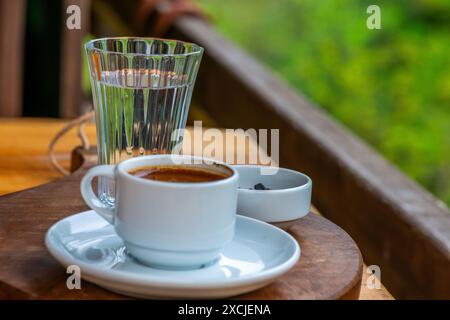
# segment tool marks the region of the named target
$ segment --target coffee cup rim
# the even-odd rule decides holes
[[[160,154],[156,155],[149,155],[137,157],[125,160],[116,165],[115,170],[123,174],[127,178],[133,180],[133,181],[150,185],[170,186],[177,187],[211,187],[226,183],[233,180],[238,179],[239,175],[238,171],[231,166],[221,161],[205,157],[187,155],[165,154]],[[142,179],[131,174],[127,171],[139,167],[146,165],[139,165],[125,169],[123,168],[131,163],[146,161],[144,160],[149,159],[168,158],[171,157],[175,157],[179,159],[181,158],[194,160],[201,160],[205,165],[220,165],[231,171],[231,175],[223,179],[205,182],[172,182],[147,179]],[[208,163],[204,163],[205,160],[209,162]],[[159,164],[150,164],[154,166]]]

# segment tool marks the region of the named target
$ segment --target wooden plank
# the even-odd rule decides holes
[[[9,137],[0,143],[0,195],[33,187],[62,177],[59,173],[52,169],[47,155],[48,145],[53,136],[62,128],[66,121],[55,119],[20,118],[16,119],[0,119],[0,137]],[[68,167],[70,163],[70,153],[72,149],[80,143],[75,130],[71,130],[66,136],[65,135],[55,147],[56,157],[62,164]],[[94,126],[87,126],[86,131],[91,142],[95,144],[95,130]]]
[[[23,59],[24,36],[26,8],[26,0],[17,0],[13,1],[7,0],[0,0],[0,93],[0,116],[5,116],[12,117],[22,115],[22,81]]]
[[[294,168],[308,173],[315,182],[313,200],[324,215],[340,225],[354,238],[362,249],[365,261],[380,266],[383,280],[397,298],[450,298],[450,216],[448,208],[427,191],[400,172],[357,137],[331,119],[323,112],[251,57],[216,33],[209,25],[199,19],[185,17],[178,20],[168,36],[195,42],[205,47],[205,55],[198,76],[194,97],[222,127],[265,128],[280,128],[280,162],[282,166]]]
[[[83,100],[81,80],[82,55],[82,40],[88,31],[90,16],[90,0],[65,0],[62,7],[63,11],[62,38],[61,65],[61,92],[60,113],[61,117],[70,118],[76,117],[83,112],[82,105]],[[65,12],[69,5],[75,5],[79,6],[81,14],[81,29],[75,29],[69,30],[66,25],[66,19],[70,16]]]

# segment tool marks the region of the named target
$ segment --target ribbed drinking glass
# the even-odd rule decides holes
[[[128,158],[143,155],[179,152],[183,138],[182,132],[185,127],[193,88],[203,52],[203,48],[195,44],[174,40],[147,38],[118,37],[92,40],[86,44],[96,122],[98,154],[98,164],[115,164]],[[107,178],[99,178],[98,189],[100,199],[106,204],[113,205],[115,192],[113,183]]]

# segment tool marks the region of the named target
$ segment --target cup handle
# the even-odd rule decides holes
[[[89,169],[82,179],[80,187],[82,196],[87,205],[111,224],[115,223],[114,222],[115,208],[108,206],[101,201],[94,192],[92,186],[92,181],[94,177],[101,176],[108,177],[112,179],[116,178],[114,170],[115,166],[111,165],[101,165]]]

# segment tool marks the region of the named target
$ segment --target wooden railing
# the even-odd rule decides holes
[[[222,127],[239,128],[280,128],[280,165],[306,172],[313,180],[313,202],[324,215],[344,228],[356,241],[360,247],[366,264],[378,265],[381,269],[382,282],[396,298],[450,298],[450,212],[445,205],[389,163],[360,139],[333,120],[319,108],[311,103],[297,91],[279,79],[262,65],[235,45],[218,34],[210,25],[198,18],[183,17],[178,19],[168,33],[167,37],[183,39],[200,44],[205,48],[205,53],[197,80],[194,99],[215,122]],[[134,7],[113,1],[112,3],[125,21],[132,22]],[[142,31],[135,30],[136,34],[143,35]]]

